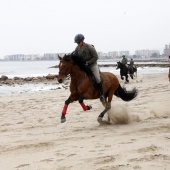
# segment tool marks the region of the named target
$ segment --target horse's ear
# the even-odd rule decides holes
[[[59,60],[63,60],[61,59],[63,58],[58,55]]]

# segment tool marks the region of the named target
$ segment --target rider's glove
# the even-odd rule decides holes
[[[85,66],[89,66],[89,63],[87,62],[86,61]]]

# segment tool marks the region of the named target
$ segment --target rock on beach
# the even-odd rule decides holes
[[[8,78],[8,76],[2,75],[0,78],[0,85],[4,85],[2,84],[7,85],[22,84],[28,83],[32,82],[30,83],[41,83],[39,82],[43,83],[43,82],[45,83],[49,81],[55,81],[53,80],[57,81],[58,75],[56,74],[49,74],[46,76],[30,77],[22,78],[20,77]]]

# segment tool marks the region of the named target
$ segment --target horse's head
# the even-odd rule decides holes
[[[121,68],[121,62],[119,62],[121,61],[117,62],[116,66],[116,70],[117,69]]]
[[[73,61],[72,60],[71,55],[65,55],[63,58],[59,56],[58,57],[60,61],[59,66],[58,65],[59,69],[58,82],[61,83],[62,83],[64,78],[65,78],[71,73],[72,69],[71,69],[73,65]]]

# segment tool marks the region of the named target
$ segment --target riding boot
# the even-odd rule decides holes
[[[100,83],[97,83],[100,93],[101,97],[100,95],[100,101],[102,102],[106,102],[103,88],[101,81]]]

